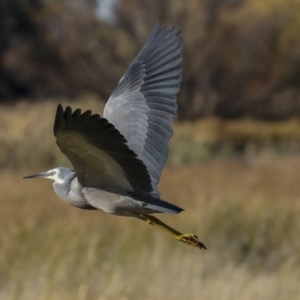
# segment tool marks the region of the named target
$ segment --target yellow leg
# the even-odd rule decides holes
[[[206,249],[205,245],[201,242],[199,241],[197,236],[193,234],[183,234],[172,228],[167,225],[155,217],[147,215],[143,215],[139,217],[146,222],[151,225],[153,225],[166,232],[172,235],[173,237],[182,242],[196,247],[200,249]]]

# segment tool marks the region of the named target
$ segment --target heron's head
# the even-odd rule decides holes
[[[59,167],[54,169],[53,169],[46,172],[38,173],[39,174],[34,174],[23,177],[23,179],[38,178],[44,178],[53,180],[57,183],[64,183],[66,180],[74,178],[75,174],[74,170],[67,168],[63,167]]]

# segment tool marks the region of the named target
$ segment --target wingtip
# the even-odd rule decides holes
[[[180,30],[179,28],[175,33],[176,37],[180,37],[181,41],[182,39],[182,37],[180,36],[182,32],[181,28]]]
[[[64,114],[64,116],[70,116],[72,113],[72,108],[69,106],[68,105],[65,109]]]
[[[61,104],[59,103],[57,107],[57,112],[63,111],[63,108]]]
[[[163,32],[164,33],[165,32],[168,25],[167,23],[164,23],[161,28],[161,29]]]
[[[158,22],[157,22],[154,28],[155,34],[167,35],[174,36],[178,38],[182,39],[180,35],[181,35],[181,29],[176,30],[176,29],[175,25],[173,25],[168,29],[168,25],[169,24],[165,23],[160,27]]]
[[[61,104],[58,104],[56,113],[55,118],[54,126],[53,128],[54,136],[56,136],[58,132],[65,123],[64,119],[63,114],[64,113],[63,108]]]

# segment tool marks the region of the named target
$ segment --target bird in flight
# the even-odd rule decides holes
[[[193,234],[183,234],[170,227],[151,214],[158,213],[167,213],[176,214],[184,210],[177,206],[160,199],[160,193],[157,186],[169,152],[168,143],[173,133],[172,122],[177,113],[176,95],[179,91],[182,78],[182,39],[179,31],[174,31],[174,27],[167,29],[167,24],[161,27],[157,24],[144,46],[127,70],[109,99],[104,109],[103,117],[88,110],[82,113],[80,109],[72,110],[71,108],[58,105],[54,124],[54,134],[59,148],[68,158],[75,169],[60,167],[41,173],[27,176],[23,178],[34,178],[38,177],[52,179],[55,192],[62,200],[78,208],[90,210],[102,210],[113,215],[135,217],[159,228],[170,234],[178,240],[201,249],[206,249],[205,245]]]

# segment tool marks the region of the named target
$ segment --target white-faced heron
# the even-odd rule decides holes
[[[56,193],[63,201],[82,209],[100,209],[113,215],[136,217],[169,233],[178,240],[193,246],[206,249],[203,243],[193,234],[183,234],[166,225],[150,214],[157,213],[167,213],[178,214],[182,209],[159,198],[160,194],[157,186],[169,152],[168,145],[169,140],[173,133],[171,125],[177,110],[176,95],[179,91],[182,78],[182,47],[180,31],[174,32],[174,27],[168,30],[166,25],[160,28],[157,24],[145,45],[127,70],[106,104],[103,117],[88,111],[81,113],[80,108],[73,111],[69,106],[64,110],[60,104],[57,109],[54,126],[54,134],[60,149],[72,163],[74,170],[63,167],[56,168],[49,171],[24,177],[29,178],[41,177],[51,179],[55,181],[53,185]]]

